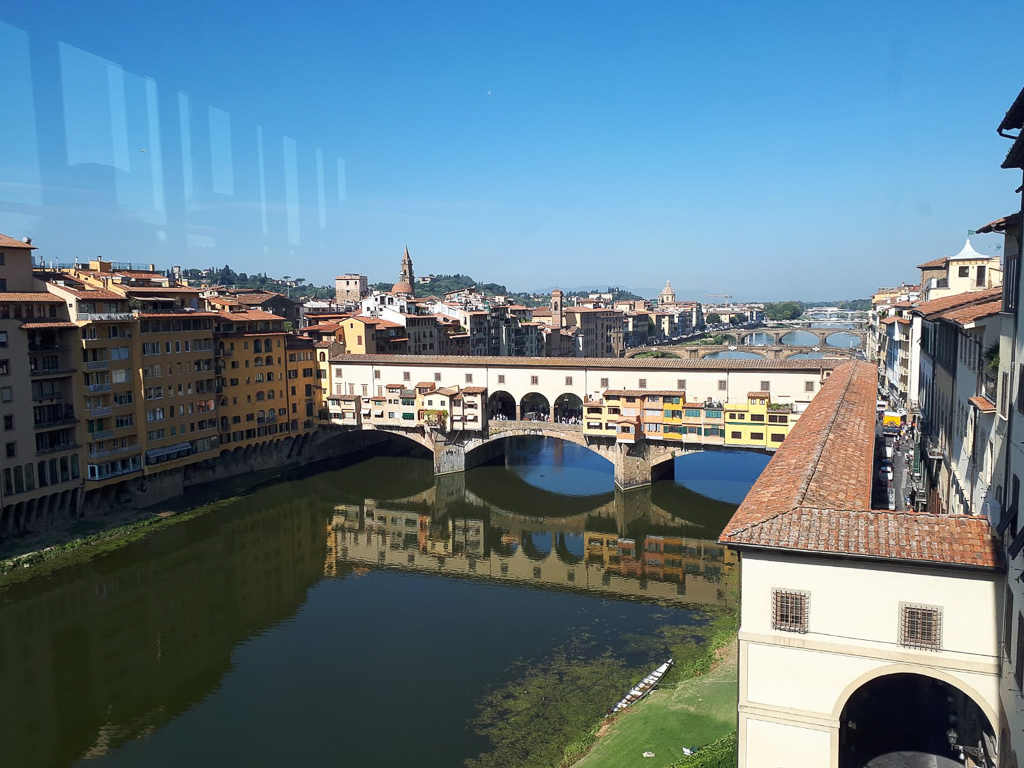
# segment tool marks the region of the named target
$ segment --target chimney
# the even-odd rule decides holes
[[[563,317],[562,313],[563,303],[563,295],[561,289],[553,289],[551,296],[552,327],[557,329],[563,327]]]

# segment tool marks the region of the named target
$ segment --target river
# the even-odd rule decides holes
[[[768,457],[719,451],[677,459],[676,478],[625,494],[614,489],[610,464],[579,446],[530,437],[514,442],[504,463],[434,480],[429,459],[382,455],[346,467],[276,482],[207,515],[165,528],[119,550],[0,591],[0,766],[210,766],[235,765],[456,766],[481,754],[484,765],[507,763],[479,727],[488,695],[492,704],[538,669],[554,670],[548,679],[573,680],[569,670],[604,664],[603,684],[586,683],[588,706],[611,705],[632,675],[667,656],[672,632],[691,631],[735,603],[735,556],[713,542]],[[541,718],[563,706],[557,686],[531,705]],[[571,716],[594,719],[589,710]]]

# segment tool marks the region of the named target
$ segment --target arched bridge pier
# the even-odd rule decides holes
[[[485,431],[460,431],[451,433],[419,429],[403,429],[378,426],[344,427],[332,426],[328,428],[340,433],[374,431],[396,435],[415,442],[433,454],[434,474],[438,476],[455,474],[501,459],[505,456],[508,438],[520,436],[542,436],[574,443],[599,454],[613,465],[615,486],[623,490],[646,486],[657,480],[672,476],[674,457],[702,450],[703,445],[690,443],[664,444],[643,439],[625,443],[613,437],[585,436],[581,425],[526,421],[491,421]]]

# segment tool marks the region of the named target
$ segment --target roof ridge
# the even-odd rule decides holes
[[[804,507],[803,502],[809,489],[810,484],[816,472],[826,445],[839,416],[839,406],[845,399],[852,382],[856,367],[850,366],[850,370],[842,392],[837,401],[837,405],[831,416],[824,432],[824,438],[819,442],[814,455],[809,465],[809,471],[805,473],[801,481],[796,502],[790,507],[764,518],[753,521],[743,526],[727,531],[730,536],[739,532],[752,530],[759,526],[772,521]]]

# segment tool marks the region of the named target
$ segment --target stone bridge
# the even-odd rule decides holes
[[[844,348],[830,348],[783,345],[764,346],[744,345],[680,345],[661,347],[644,347],[628,350],[625,354],[626,359],[636,357],[644,353],[657,352],[660,356],[671,357],[687,360],[704,359],[718,352],[735,351],[751,353],[767,360],[783,360],[802,355],[825,351],[831,356],[850,355]]]
[[[577,444],[599,454],[613,465],[615,485],[623,490],[645,486],[674,472],[672,460],[676,457],[705,449],[701,443],[664,443],[642,439],[633,443],[619,442],[615,437],[584,436],[582,426],[538,421],[509,421],[491,420],[486,431],[462,431],[449,434],[420,427],[407,429],[374,425],[350,426],[326,425],[322,428],[340,434],[373,432],[397,435],[414,442],[433,454],[435,475],[458,473],[504,457],[506,438],[521,436],[547,437]]]
[[[726,334],[735,337],[738,343],[742,344],[756,334],[762,334],[770,336],[775,340],[776,344],[781,344],[784,337],[795,332],[803,332],[816,336],[821,347],[831,346],[828,342],[829,337],[841,333],[857,336],[860,342],[860,347],[864,347],[867,330],[862,328],[821,328],[810,326],[785,326],[783,327],[765,327],[739,330],[730,332]],[[844,349],[846,347],[836,347]]]

